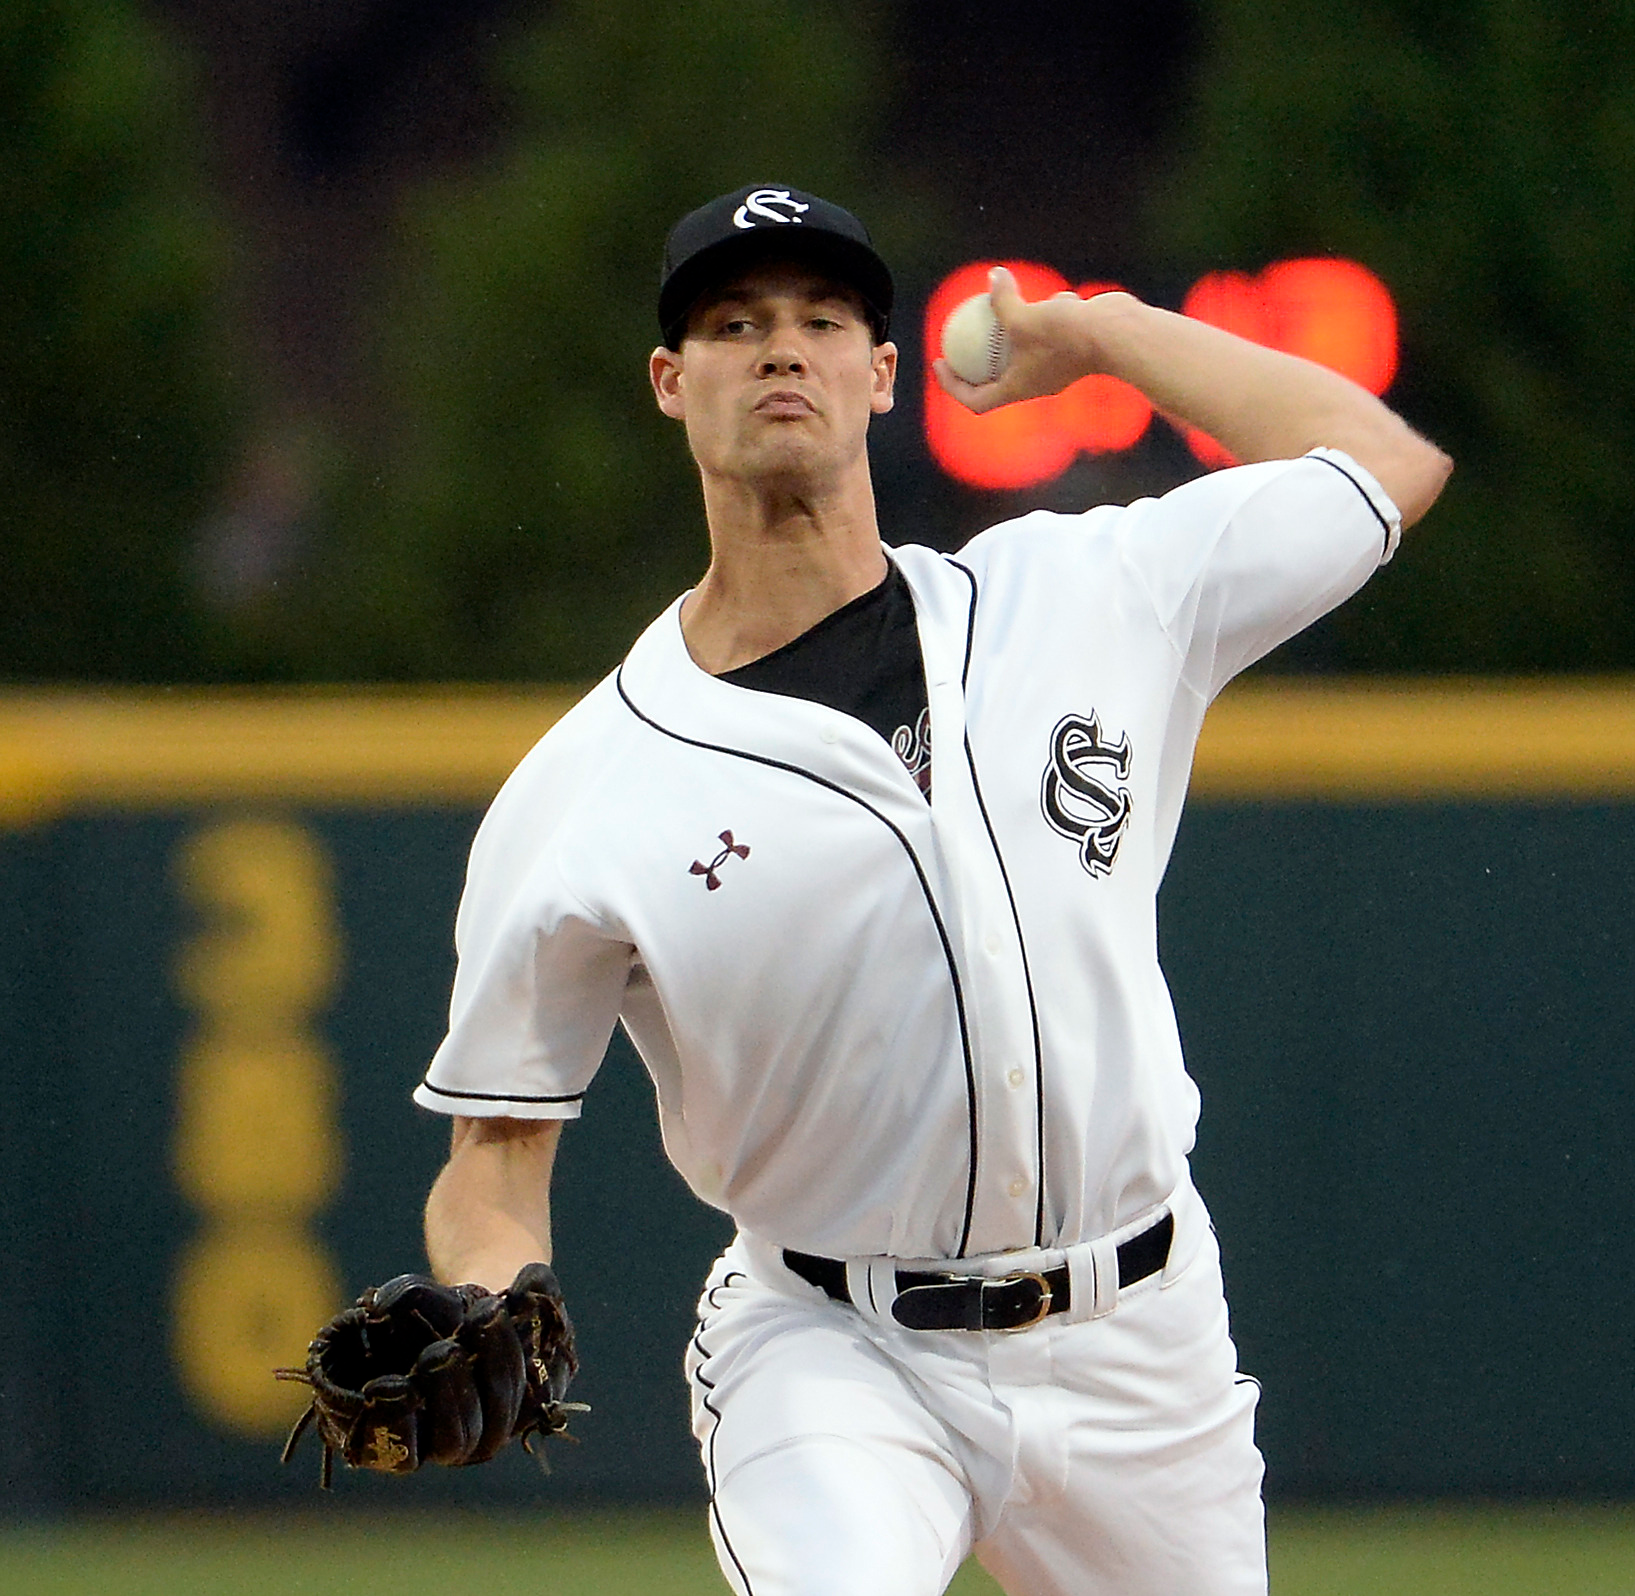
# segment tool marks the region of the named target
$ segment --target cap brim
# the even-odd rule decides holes
[[[876,343],[884,340],[893,298],[893,285],[888,269],[869,246],[835,233],[791,227],[753,229],[738,237],[726,238],[697,252],[674,271],[661,288],[658,316],[667,347],[677,349],[684,335],[688,315],[700,298],[738,273],[766,260],[782,258],[813,266],[858,292],[870,314]]]

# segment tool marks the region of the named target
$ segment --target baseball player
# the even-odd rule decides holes
[[[841,207],[787,187],[760,184],[716,199],[675,226],[664,256],[651,384],[661,411],[681,423],[700,474],[713,554],[707,571],[513,773],[477,834],[457,926],[459,961],[448,1033],[415,1099],[453,1116],[452,1151],[426,1205],[427,1250],[439,1278],[502,1290],[528,1264],[551,1259],[548,1183],[561,1126],[578,1115],[616,1021],[626,1025],[654,1080],[667,1153],[700,1199],[732,1214],[739,1233],[708,1278],[686,1364],[722,1572],[743,1596],[933,1596],[972,1550],[1014,1596],[1217,1596],[1266,1590],[1254,1382],[1237,1371],[1211,1228],[1187,1166],[1198,1110],[1156,950],[1156,902],[1205,708],[1228,679],[1359,589],[1439,494],[1450,462],[1372,397],[1331,372],[1115,293],[1024,303],[1003,269],[991,281],[1012,360],[997,382],[973,388],[939,365],[942,386],[975,411],[1056,391],[1090,372],[1118,376],[1246,462],[1149,500],[1072,515],[1036,512],[986,530],[955,556],[881,542],[865,434],[893,402],[892,281],[862,225]],[[618,1269],[640,1273],[640,1236]]]

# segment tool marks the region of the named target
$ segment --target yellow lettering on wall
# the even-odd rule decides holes
[[[313,1232],[313,1222],[340,1182],[342,1155],[336,1114],[337,1073],[315,1025],[338,977],[340,947],[329,864],[314,834],[293,820],[243,817],[212,824],[186,838],[176,860],[178,884],[200,915],[201,927],[178,951],[175,984],[195,1015],[195,1027],[179,1061],[173,1163],[178,1189],[200,1215],[200,1229],[179,1258],[174,1285],[173,1349],[185,1389],[210,1422],[231,1433],[254,1438],[277,1437],[305,1404],[301,1387],[272,1381],[274,1366],[303,1364],[309,1336],[337,1307],[339,1289],[332,1260]]]
[[[257,1029],[303,1023],[329,996],[339,964],[329,865],[311,832],[291,820],[244,818],[219,823],[190,837],[177,861],[182,889],[207,916],[205,929],[183,948],[175,969],[180,994],[220,1031],[245,1023]]]
[[[330,1256],[311,1235],[288,1224],[252,1219],[209,1222],[180,1255],[174,1286],[173,1352],[194,1403],[220,1428],[250,1438],[281,1439],[309,1399],[305,1387],[273,1380],[272,1368],[304,1365],[308,1339],[338,1306],[340,1288]]]
[[[204,1035],[185,1050],[178,1077],[175,1164],[178,1185],[191,1203],[207,1212],[237,1212],[257,1208],[274,1210],[298,1220],[320,1208],[336,1189],[341,1163],[332,1061],[308,1036],[292,1035],[247,1042]]]

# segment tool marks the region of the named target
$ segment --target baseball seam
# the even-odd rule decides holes
[[[990,328],[987,343],[987,382],[996,381],[1003,371],[1006,343],[1006,331],[996,319]]]

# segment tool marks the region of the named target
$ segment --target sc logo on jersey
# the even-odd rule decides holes
[[[1107,739],[1093,710],[1087,718],[1071,715],[1063,718],[1052,733],[1050,762],[1043,775],[1041,798],[1043,813],[1053,829],[1079,844],[1079,861],[1092,876],[1109,875],[1131,814],[1132,800],[1125,783],[1130,773],[1131,750],[1126,734],[1113,743]]]

